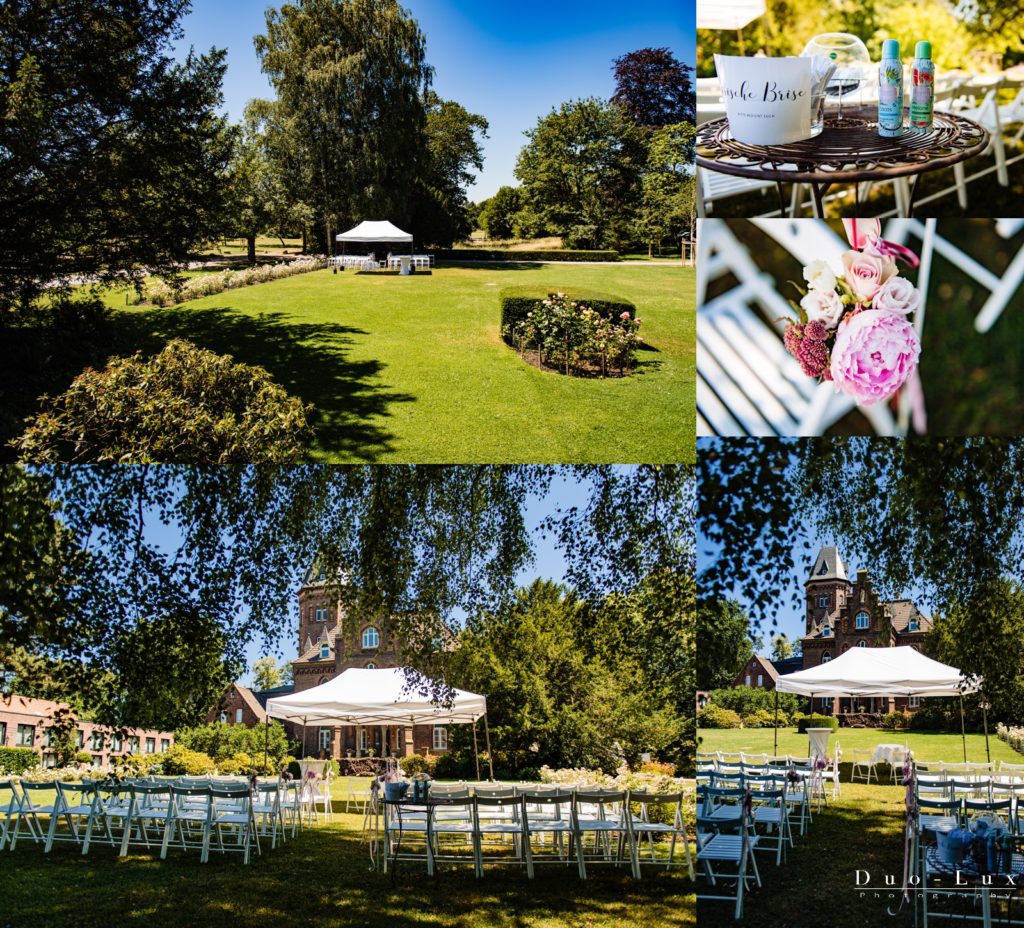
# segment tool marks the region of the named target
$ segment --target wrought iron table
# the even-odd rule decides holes
[[[912,215],[918,180],[922,174],[957,164],[981,153],[990,141],[987,130],[974,121],[950,112],[935,111],[933,129],[927,132],[907,131],[899,138],[882,138],[877,133],[875,107],[845,108],[841,121],[832,113],[826,114],[824,131],[814,138],[779,146],[758,146],[742,143],[732,138],[726,118],[716,119],[697,128],[696,163],[703,169],[751,179],[775,181],[778,187],[781,215],[787,215],[782,189],[782,183],[807,183],[812,190],[817,215],[822,216],[822,199],[832,184],[912,178],[906,213]]]
[[[1021,853],[1021,840],[1018,836],[1015,840],[1016,849],[1012,856],[1009,870],[993,873],[979,871],[969,854],[959,866],[951,865],[943,861],[936,846],[926,850],[926,873],[941,875],[953,880],[953,887],[940,888],[923,886],[921,892],[922,905],[921,912],[926,927],[929,915],[928,903],[930,896],[976,894],[980,902],[980,915],[961,914],[931,913],[933,918],[945,918],[962,922],[966,920],[981,921],[983,928],[993,928],[992,891],[996,892],[997,898],[1008,898],[1021,892],[1024,875],[1024,857]],[[1012,919],[1008,915],[998,923],[1009,925],[1023,925],[1024,921]]]

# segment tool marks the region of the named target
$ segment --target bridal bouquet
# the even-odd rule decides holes
[[[824,260],[813,261],[802,270],[808,289],[796,307],[799,317],[784,328],[784,340],[787,351],[796,358],[807,376],[833,382],[837,389],[852,397],[860,407],[890,399],[916,370],[920,354],[920,340],[909,318],[921,307],[922,293],[898,273],[896,258],[915,268],[918,257],[902,246],[881,239],[879,220],[843,220],[852,249],[842,254],[843,274],[838,277]]]

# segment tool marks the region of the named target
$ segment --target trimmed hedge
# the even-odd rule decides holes
[[[559,261],[572,262],[595,261],[618,261],[619,257],[617,252],[609,250],[574,250],[568,249],[546,250],[501,250],[479,249],[451,249],[434,252],[436,261],[449,260],[502,261]]]
[[[0,773],[18,775],[39,765],[40,757],[32,748],[12,748],[0,747]]]
[[[798,733],[806,733],[806,728],[829,728],[833,731],[837,731],[839,726],[838,720],[835,716],[815,715],[809,715],[799,720],[797,727]]]
[[[698,712],[697,718],[698,726],[704,728],[729,729],[740,728],[742,724],[741,716],[733,710],[720,707],[713,704],[709,704]]]
[[[542,301],[558,288],[529,286],[503,288],[499,294],[501,309],[501,331],[507,342],[514,325],[521,321]],[[571,300],[585,305],[606,318],[617,318],[624,312],[629,312],[632,318],[636,319],[636,308],[634,304],[616,295],[587,290],[558,290],[564,293]]]

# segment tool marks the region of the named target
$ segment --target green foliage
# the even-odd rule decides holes
[[[610,101],[622,107],[633,121],[643,127],[656,128],[672,124],[695,123],[695,96],[690,77],[693,69],[679,61],[667,47],[641,49],[614,59],[616,91]]]
[[[40,762],[40,755],[31,748],[12,748],[0,746],[0,774],[19,775],[38,766]]]
[[[236,760],[243,755],[249,758],[248,766],[253,766],[257,763],[262,764],[265,746],[268,759],[275,770],[289,753],[291,748],[281,723],[273,720],[269,726],[261,725],[250,728],[244,725],[218,722],[204,724],[191,728],[184,728],[176,732],[176,745],[207,755],[212,758],[220,765],[221,761]]]
[[[718,706],[733,710],[742,715],[747,715],[758,710],[764,710],[774,713],[776,694],[780,713],[791,714],[797,711],[800,700],[794,693],[778,693],[758,687],[739,686],[713,690],[709,694],[711,702]]]
[[[799,733],[804,734],[807,728],[829,728],[835,732],[838,728],[838,719],[834,716],[828,716],[815,714],[811,714],[800,719],[797,724],[797,729]]]
[[[170,749],[159,756],[163,774],[175,776],[179,775],[194,776],[213,774],[216,768],[214,760],[207,754],[189,749],[181,744],[175,744]]]
[[[49,729],[49,746],[56,756],[56,766],[62,767],[70,764],[77,756],[80,762],[80,755],[76,755],[78,751],[77,730],[77,720],[73,712],[67,706],[61,706],[54,711]],[[87,754],[87,763],[92,757]]]
[[[540,302],[547,298],[551,291],[547,288],[531,286],[507,287],[500,291],[499,297],[501,308],[501,329],[507,340],[516,325],[526,320],[528,314],[535,310]],[[634,304],[620,297],[610,294],[587,290],[570,289],[562,292],[570,299],[587,306],[607,319],[616,319],[625,311],[635,318],[637,309]]]
[[[561,249],[533,250],[502,250],[471,248],[461,248],[452,250],[441,250],[434,253],[437,261],[520,261],[524,262],[537,261],[564,261],[568,262],[613,261],[618,260],[618,252],[611,250],[583,250]],[[523,237],[532,238],[532,234]]]
[[[629,241],[629,214],[638,197],[644,157],[642,131],[621,108],[595,98],[566,102],[538,121],[537,126],[526,133],[529,140],[517,159],[515,173],[520,182],[524,205],[536,211],[551,232],[566,235],[575,230],[576,244],[617,250]]]
[[[74,762],[80,765],[91,765],[93,760],[90,752],[84,750],[76,752],[73,756]]]
[[[510,186],[501,186],[494,195],[482,204],[479,216],[479,224],[490,240],[510,239],[514,233],[514,218],[521,208],[521,197],[518,189]]]
[[[2,6],[0,57],[0,213],[5,227],[0,246],[0,314],[16,306],[27,307],[56,279],[69,289],[78,274],[109,282],[125,274],[141,275],[141,267],[166,273],[218,229],[223,196],[222,179],[234,141],[218,111],[226,53],[213,48],[205,55],[177,55],[173,47],[186,6],[179,0],[155,0],[142,4],[112,4],[103,0],[41,0]]]
[[[279,666],[274,657],[269,655],[261,658],[254,662],[252,669],[253,673],[253,689],[259,691],[273,689],[292,681],[292,666],[285,661]]]
[[[772,660],[781,661],[793,656],[797,652],[793,644],[786,634],[782,633],[773,637],[771,642],[772,646]]]
[[[79,376],[64,395],[43,402],[43,409],[14,444],[23,460],[32,462],[83,461],[134,463],[165,461],[217,464],[236,462],[283,463],[295,459],[303,450],[309,437],[305,406],[272,381],[265,371],[198,348],[185,341],[173,340],[157,355],[146,361],[140,355],[112,360],[104,371],[88,371]]]
[[[894,711],[885,714],[882,719],[882,727],[888,729],[905,729],[910,727],[911,715],[902,711]]]
[[[747,615],[737,602],[730,599],[716,599],[703,596],[697,600],[696,619],[697,648],[701,658],[697,673],[697,689],[712,691],[732,686],[740,670],[754,654],[754,645],[750,637],[750,624]]]
[[[743,727],[748,728],[770,728],[775,727],[775,717],[774,713],[764,709],[760,709],[742,716]],[[781,727],[785,727],[788,721],[783,713],[779,718],[779,723]]]
[[[400,759],[400,766],[405,772],[407,776],[414,776],[421,773],[425,773],[431,776],[435,775],[437,763],[440,757],[433,755],[423,755],[415,754]]]
[[[710,703],[697,713],[698,726],[702,728],[740,728],[742,723],[741,717],[737,712]]]

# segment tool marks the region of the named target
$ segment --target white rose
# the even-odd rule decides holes
[[[829,330],[835,329],[844,311],[844,306],[838,293],[834,290],[811,290],[802,298],[800,305],[806,313],[809,321],[819,321]]]
[[[837,282],[836,277],[826,261],[818,259],[812,262],[803,269],[803,275],[811,290],[824,291],[835,290]]]
[[[874,309],[906,315],[916,311],[921,306],[921,292],[906,279],[895,275],[885,282],[872,299],[872,305]]]

